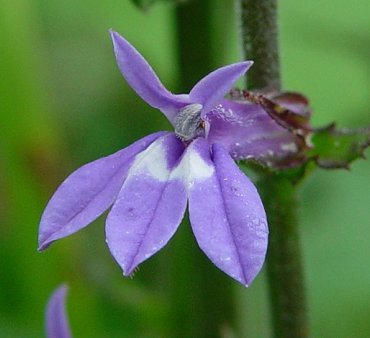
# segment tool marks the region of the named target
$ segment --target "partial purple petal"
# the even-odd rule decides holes
[[[178,110],[190,102],[187,95],[175,95],[169,92],[163,85],[146,60],[142,56],[130,43],[117,33],[113,31],[110,32],[114,48],[115,55],[119,69],[126,80],[135,92],[145,101],[154,108],[160,109],[171,122],[172,122]]]
[[[210,129],[207,136],[210,144],[217,143],[221,144],[230,154],[235,159],[254,159],[265,164],[282,161],[286,158],[297,155],[300,149],[302,141],[300,138],[279,125],[258,105],[246,103],[237,103],[230,100],[224,100],[207,114],[206,118],[210,125]]]
[[[243,62],[232,64],[218,69],[212,72],[202,79],[194,86],[189,95],[190,99],[193,103],[198,103],[203,105],[202,113],[202,117],[210,111],[214,105],[219,103],[230,90],[234,84],[236,80],[242,76],[249,69],[253,63],[251,60]]]
[[[45,325],[47,338],[71,338],[70,330],[67,319],[65,311],[65,299],[67,288],[64,284],[54,291],[49,299],[46,309]]]
[[[181,175],[174,169],[184,150],[184,146],[174,134],[169,134],[158,139],[146,150],[137,156],[131,167],[127,178],[112,209],[107,217],[106,228],[106,238],[109,249],[123,270],[124,275],[130,275],[138,265],[161,249],[169,240],[175,232],[182,219],[186,206],[186,186]]]
[[[208,146],[203,140],[196,140],[192,145],[197,158],[201,160],[202,166],[194,166],[190,176],[189,199],[189,216],[193,231],[200,247],[213,263],[224,272],[244,285],[248,286],[260,270],[264,261],[267,245],[268,232],[265,212],[257,190],[247,177],[240,171],[226,151],[219,145],[213,145],[213,164],[209,154]]]
[[[87,164],[73,172],[60,186],[50,200],[41,218],[39,230],[39,250],[43,250],[54,241],[67,236],[81,229],[93,221],[111,205],[118,194],[125,179],[130,165],[134,160],[136,154],[144,150],[155,140],[166,133],[160,132],[145,137],[131,145],[111,155]]]

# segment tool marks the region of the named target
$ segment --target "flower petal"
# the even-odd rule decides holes
[[[240,77],[252,66],[253,62],[251,61],[242,62],[233,64],[218,69],[212,72],[198,82],[192,89],[189,95],[190,99],[193,103],[198,103],[203,105],[202,113],[202,117],[210,111],[215,104],[219,103],[218,101],[222,100],[224,96],[228,93],[236,80]]]
[[[173,170],[184,149],[183,145],[174,134],[169,134],[157,140],[145,151],[138,155],[130,170],[127,178],[112,209],[107,217],[106,228],[106,240],[112,254],[122,268],[124,275],[131,275],[136,266],[154,254],[166,244],[175,232],[182,219],[186,206],[186,187],[182,178]]]
[[[302,141],[300,138],[278,124],[258,105],[246,103],[237,103],[230,100],[223,100],[220,104],[215,107],[207,114],[206,118],[210,126],[207,139],[210,144],[217,143],[221,144],[230,154],[235,159],[254,159],[265,164],[275,163],[282,163],[285,159],[295,157],[298,159]]]
[[[194,167],[191,173],[191,184],[189,190],[189,215],[193,231],[200,247],[214,264],[223,271],[247,287],[262,267],[266,253],[268,232],[266,222],[266,217],[262,203],[255,187],[250,181],[237,167],[226,151],[219,145],[213,145],[213,164],[209,155],[208,146],[204,143],[198,142],[198,148],[194,148],[202,162],[202,166]],[[199,168],[208,168],[208,175],[199,175]]]
[[[146,60],[142,56],[130,43],[117,33],[113,31],[110,31],[111,38],[113,43],[116,60],[121,73],[132,88],[141,98],[154,108],[160,109],[171,122],[172,122],[178,110],[189,103],[188,95],[175,95],[169,92],[163,85]]]
[[[56,240],[69,235],[81,229],[97,218],[101,214],[112,204],[122,185],[129,167],[134,159],[136,154],[147,148],[149,144],[165,133],[159,132],[145,137],[131,145],[109,156],[97,160],[87,164],[78,169],[69,176],[60,186],[50,200],[41,218],[39,230],[39,250],[43,250]]]
[[[47,338],[71,338],[70,330],[66,316],[65,309],[65,298],[67,289],[65,285],[62,285],[53,292],[49,299],[46,309],[45,323],[46,333]]]

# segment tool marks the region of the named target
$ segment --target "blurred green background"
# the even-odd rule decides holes
[[[42,337],[44,306],[51,291],[62,282],[69,283],[68,310],[74,337],[188,337],[174,333],[174,307],[178,322],[182,312],[190,323],[199,321],[197,309],[185,304],[194,304],[197,293],[192,282],[198,276],[190,274],[180,281],[189,250],[197,250],[195,246],[188,247],[181,242],[182,233],[154,258],[143,264],[134,279],[123,278],[120,270],[111,257],[104,243],[104,217],[79,233],[56,243],[42,255],[36,251],[38,221],[48,198],[65,176],[80,165],[124,147],[148,133],[168,127],[164,118],[140,100],[122,79],[115,64],[107,30],[112,27],[132,42],[151,63],[167,87],[173,90],[178,89],[179,67],[175,27],[175,9],[168,2],[161,2],[143,14],[129,0],[88,1],[64,0],[0,0],[0,337]],[[370,337],[370,161],[357,161],[350,171],[318,171],[304,183],[300,191],[301,230],[312,337]],[[345,0],[304,1],[285,0],[280,2],[281,56],[284,88],[303,92],[309,97],[314,112],[313,123],[316,127],[336,120],[339,126],[359,127],[370,123],[370,3],[366,0],[357,0],[350,4]],[[269,316],[264,271],[246,290],[224,275],[237,305],[236,337],[270,337]],[[234,6],[231,0],[214,0],[210,18],[212,26],[210,69],[240,60]],[[174,300],[172,290],[177,283],[182,284],[182,301]],[[232,337],[231,329],[224,327],[224,337]],[[221,319],[225,310],[220,306],[217,310]],[[180,232],[188,231],[184,223]]]

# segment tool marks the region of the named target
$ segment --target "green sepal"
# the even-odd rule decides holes
[[[370,144],[370,127],[356,129],[336,128],[335,124],[330,125],[313,131],[311,138],[312,147],[306,153],[307,157],[313,159],[319,167],[327,169],[348,168],[350,163],[359,158],[364,158],[364,151]]]

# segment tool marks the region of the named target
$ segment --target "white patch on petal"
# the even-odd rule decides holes
[[[133,175],[142,174],[146,174],[161,182],[167,181],[170,173],[170,171],[167,167],[166,150],[164,144],[164,136],[151,144],[146,150],[140,153],[136,156],[135,160],[130,169],[128,176]]]
[[[185,181],[188,186],[193,184],[195,180],[196,181],[201,181],[206,179],[212,176],[214,172],[214,167],[206,163],[198,153],[190,146],[187,150],[183,157],[181,161],[172,173],[170,179],[174,179],[179,178]]]
[[[214,171],[214,167],[206,163],[196,151],[190,149],[189,154],[189,159],[188,159],[190,171],[190,175],[191,179],[196,180],[203,180],[208,178],[212,176]]]

